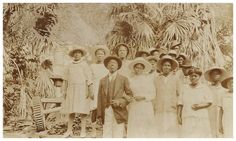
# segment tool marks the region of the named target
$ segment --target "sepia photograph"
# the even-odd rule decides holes
[[[2,39],[3,45],[3,57],[2,78],[3,83],[2,102],[3,138],[151,138],[233,138],[233,3],[144,3],[127,3],[3,3],[2,17],[3,23]]]

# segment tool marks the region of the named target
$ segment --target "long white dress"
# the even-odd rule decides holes
[[[99,83],[102,78],[106,76],[109,72],[104,65],[105,64],[92,64],[91,66],[93,77],[93,88],[94,100],[89,104],[91,104],[90,106],[91,110],[95,110],[97,107],[98,91],[99,87]]]
[[[146,99],[142,101],[134,101],[129,104],[129,115],[128,119],[127,136],[129,138],[146,138],[155,137],[155,132],[156,134],[155,127],[155,123],[154,112],[152,102],[155,96],[155,89],[153,81],[151,81],[147,75],[142,75],[136,76],[136,75],[130,78],[130,86],[134,96],[144,96]]]

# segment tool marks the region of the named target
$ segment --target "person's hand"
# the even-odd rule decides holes
[[[93,87],[92,83],[91,85],[88,86],[88,95],[87,93],[86,98],[90,98],[90,99],[94,100]]]
[[[112,100],[111,103],[114,107],[117,107],[121,105],[119,104],[121,104],[119,100]]]
[[[136,96],[133,98],[137,101],[140,101],[145,100],[145,97],[141,96]]]
[[[199,104],[193,104],[192,107],[193,110],[196,111],[200,109]]]

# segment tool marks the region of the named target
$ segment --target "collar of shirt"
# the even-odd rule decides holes
[[[110,82],[111,81],[115,79],[117,75],[117,71],[113,73],[111,74],[110,72],[108,76]]]
[[[83,61],[83,58],[79,59],[81,60],[75,61],[73,59],[73,64],[77,64]]]

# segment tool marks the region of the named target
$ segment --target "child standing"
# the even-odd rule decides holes
[[[92,94],[93,88],[92,75],[91,70],[88,65],[82,58],[87,53],[85,49],[81,47],[76,47],[76,48],[70,51],[69,54],[73,59],[73,63],[69,64],[66,70],[65,77],[66,81],[65,92],[66,90],[65,100],[63,104],[63,113],[69,114],[68,128],[66,134],[65,132],[64,137],[68,137],[72,134],[72,130],[73,122],[75,118],[76,114],[80,114],[81,120],[81,132],[80,137],[86,137],[86,117],[89,113],[90,111],[89,104],[90,106],[89,100],[93,98],[93,92]]]
[[[218,122],[217,118],[220,117],[217,115],[218,113],[217,101],[224,90],[224,89],[221,85],[222,78],[225,76],[226,70],[225,72],[224,68],[218,67],[214,67],[208,70],[204,73],[205,79],[210,82],[209,87],[211,89],[212,93],[213,100],[212,104],[208,109],[210,121],[211,129],[213,138],[214,137],[218,137],[219,134],[218,129]]]
[[[181,137],[190,138],[203,138],[212,137],[211,135],[211,131],[207,108],[211,105],[212,101],[211,93],[210,89],[206,86],[200,83],[200,78],[202,74],[202,72],[197,68],[196,68],[189,70],[190,84],[184,86],[178,99],[178,120],[179,124],[183,124],[182,125]]]
[[[225,138],[233,138],[233,76],[228,74],[228,75],[221,83],[222,87],[226,88],[227,90],[221,96],[218,101],[218,106],[220,107],[219,114],[219,132],[224,135]]]
[[[91,115],[92,129],[93,132],[92,137],[96,137],[96,127],[97,107],[98,91],[100,79],[101,79],[107,75],[108,74],[108,70],[106,68],[103,63],[104,58],[109,54],[109,50],[106,46],[98,45],[100,46],[96,46],[92,51],[93,51],[92,54],[94,55],[95,63],[92,64],[91,67],[93,75],[94,89],[93,91],[94,95],[94,99],[91,103],[92,117]]]

